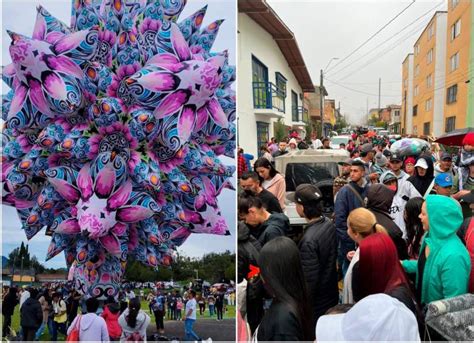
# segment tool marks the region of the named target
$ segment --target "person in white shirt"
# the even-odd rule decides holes
[[[134,299],[136,296],[133,290],[129,289],[131,290],[129,290],[126,292],[126,296],[128,299],[129,300]]]
[[[30,297],[30,292],[25,288],[23,288],[21,293],[19,303],[20,309],[25,301]]]
[[[323,145],[320,139],[318,139],[316,134],[313,134],[311,138],[312,142],[312,148],[314,149],[318,149]]]
[[[188,292],[188,301],[186,302],[184,320],[185,318],[185,340],[195,340],[200,341],[201,339],[193,330],[193,326],[196,319],[196,301],[195,299],[196,293],[193,289]]]

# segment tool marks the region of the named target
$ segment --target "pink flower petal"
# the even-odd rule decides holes
[[[197,110],[196,116],[197,120],[196,121],[195,130],[196,132],[202,129],[206,124],[208,120],[209,116],[207,109],[205,106],[204,106]]]
[[[212,98],[209,102],[207,106],[210,115],[214,121],[217,125],[223,128],[227,128],[228,124],[228,120],[226,115],[219,103],[215,98]]]
[[[124,223],[132,223],[140,221],[146,219],[150,218],[155,213],[150,209],[145,207],[139,206],[127,206],[118,209],[116,215],[116,219]]]
[[[153,72],[142,76],[136,81],[139,83],[145,88],[156,92],[169,91],[176,89],[180,83],[180,79],[176,75],[172,73],[162,72]]]
[[[113,211],[122,206],[129,200],[131,192],[132,192],[132,186],[131,182],[128,181],[124,184],[114,193],[112,195],[107,201],[107,208],[111,211]]]
[[[45,55],[44,60],[50,69],[58,71],[68,75],[72,75],[80,79],[84,76],[83,75],[81,68],[69,58],[64,56]]]
[[[125,234],[127,230],[128,225],[118,222],[111,228],[111,232],[118,236],[121,236]]]
[[[53,47],[55,52],[59,55],[74,49],[80,45],[83,42],[90,31],[88,30],[81,30],[83,31],[79,31],[66,35],[58,41],[55,43]]]
[[[33,104],[38,110],[44,114],[48,115],[52,115],[51,111],[48,104],[47,103],[42,89],[41,84],[38,80],[32,79],[29,80],[30,92],[30,99]]]
[[[23,84],[20,84],[15,90],[15,94],[12,100],[10,105],[10,109],[8,115],[9,118],[16,116],[17,114],[21,109],[22,108],[26,98],[28,91],[27,87]]]
[[[80,197],[80,193],[78,189],[73,186],[66,181],[61,179],[48,177],[48,179],[51,184],[55,189],[64,199],[70,203],[75,204],[77,203]]]
[[[165,53],[161,54],[157,54],[147,61],[147,64],[154,64],[158,65],[167,64],[176,64],[180,62],[178,58],[174,55],[168,53]]]
[[[171,42],[175,52],[178,57],[179,57],[180,61],[187,61],[192,59],[192,54],[187,42],[186,41],[181,31],[177,25],[173,23],[171,27]]]
[[[109,164],[99,171],[95,181],[95,187],[94,189],[99,198],[108,198],[112,192],[114,188],[116,180],[115,169],[114,171],[113,167]]]
[[[64,234],[79,234],[81,231],[79,224],[76,218],[70,218],[60,223],[57,227],[55,231],[55,233]]]
[[[67,100],[67,92],[66,85],[62,79],[57,74],[53,72],[45,71],[42,76],[42,82],[44,87],[49,94],[54,98],[60,100]]]
[[[101,243],[107,252],[115,256],[120,256],[121,254],[121,249],[120,242],[116,236],[112,234],[110,234],[99,238],[99,239]]]
[[[159,105],[154,111],[154,115],[157,119],[161,119],[166,117],[174,113],[184,105],[188,100],[190,96],[190,92],[187,90],[178,90],[165,97]]]
[[[184,107],[179,117],[178,122],[178,134],[182,141],[187,141],[189,138],[193,129],[195,124],[196,118],[195,108],[190,106],[184,106]]]
[[[90,174],[90,164],[85,164],[81,169],[78,175],[77,179],[77,183],[78,187],[81,192],[81,198],[85,201],[86,201],[92,196],[93,192],[93,182],[92,178]]]

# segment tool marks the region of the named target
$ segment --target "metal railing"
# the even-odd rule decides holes
[[[285,113],[285,101],[286,95],[284,91],[279,89],[276,85],[270,82],[253,82],[253,93],[254,109],[275,109],[280,112]]]

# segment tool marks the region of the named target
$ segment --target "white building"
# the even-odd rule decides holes
[[[403,130],[402,134],[413,134],[413,92],[414,70],[414,57],[413,53],[409,53],[403,62],[403,74],[402,97],[402,116],[405,117],[401,119],[405,126]]]
[[[245,151],[256,156],[260,146],[266,144],[274,134],[274,124],[281,117],[286,126],[296,129],[303,135],[305,124],[303,120],[303,92],[315,92],[312,81],[298,46],[294,35],[264,0],[238,0],[238,97],[238,130],[239,134],[238,143]]]

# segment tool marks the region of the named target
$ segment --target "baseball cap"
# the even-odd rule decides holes
[[[428,166],[426,160],[423,158],[419,158],[416,163],[415,166],[416,167],[420,167],[424,169],[428,169]]]
[[[388,160],[387,159],[381,152],[378,152],[375,156],[376,164],[380,167],[385,167],[387,163]]]
[[[295,192],[290,193],[285,197],[290,201],[302,204],[311,201],[319,200],[322,198],[322,194],[318,187],[311,184],[301,184],[296,187]]]
[[[390,161],[392,162],[397,161],[401,161],[403,160],[401,156],[399,154],[393,153],[390,156]]]
[[[405,305],[398,300],[386,294],[376,294],[365,297],[355,304],[348,312],[343,314],[325,315],[319,318],[316,328],[316,337],[317,341],[414,341],[420,342],[420,339],[416,317]]]
[[[441,155],[440,160],[442,160],[443,161],[447,159],[452,160],[452,158],[451,154],[447,153],[448,152],[443,152]]]
[[[373,151],[374,151],[373,145],[370,143],[365,143],[367,144],[363,144],[361,148],[361,151],[367,153]]]
[[[392,180],[397,180],[397,176],[391,171],[387,171],[383,173],[380,178],[380,183],[382,183],[384,184]]]
[[[352,165],[353,161],[351,158],[348,158],[343,161],[338,162],[338,165]]]
[[[445,187],[450,187],[453,185],[453,181],[452,177],[450,173],[439,173],[435,178],[435,184],[436,184],[444,188]]]

